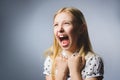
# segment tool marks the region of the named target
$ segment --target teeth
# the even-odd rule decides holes
[[[69,38],[68,37],[67,35],[59,35],[58,37],[60,41],[62,41]]]
[[[58,36],[61,37],[65,37],[62,35]]]

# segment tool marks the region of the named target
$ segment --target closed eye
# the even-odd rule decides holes
[[[58,26],[57,22],[56,24],[52,25],[55,27]]]
[[[62,24],[67,25],[71,25],[72,23],[72,21],[66,21]]]
[[[65,22],[64,24],[71,24],[69,22]]]

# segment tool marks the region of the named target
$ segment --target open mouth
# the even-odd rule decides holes
[[[68,46],[70,41],[69,42],[69,37],[66,35],[63,36],[62,34],[60,37],[59,35],[59,39],[60,41],[62,46]]]
[[[59,40],[61,41],[70,39],[67,37],[69,36],[59,36]]]

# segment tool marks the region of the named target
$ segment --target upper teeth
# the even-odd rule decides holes
[[[58,36],[61,37],[65,37],[62,35]]]

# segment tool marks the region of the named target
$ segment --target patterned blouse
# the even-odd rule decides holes
[[[82,75],[83,80],[87,78],[96,77],[97,77],[101,76],[103,79],[104,69],[103,62],[100,56],[99,56],[95,54],[91,54],[93,55],[88,55],[85,57],[86,61],[85,67],[84,68],[81,73]],[[48,75],[52,74],[51,73],[52,61],[50,57],[48,56],[45,61],[44,64],[44,70],[43,74]],[[71,80],[70,77],[71,76],[68,76],[67,80]]]

